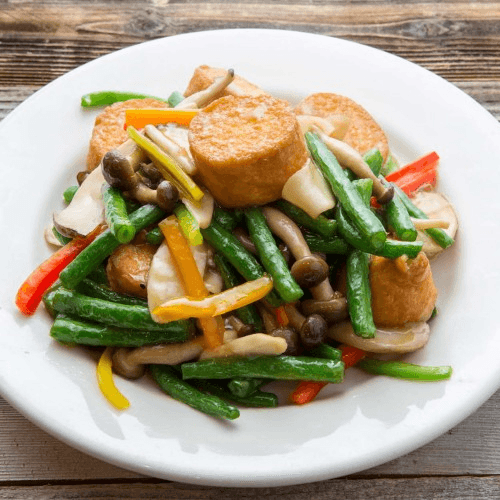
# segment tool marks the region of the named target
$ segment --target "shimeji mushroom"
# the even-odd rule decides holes
[[[202,353],[203,349],[202,345],[197,339],[185,342],[179,343],[144,346],[132,349],[126,348],[120,348],[115,351],[113,355],[113,369],[118,373],[126,378],[135,379],[143,375],[145,365],[152,364],[160,364],[177,365],[196,358]]]
[[[125,192],[131,197],[144,204],[151,203],[156,204],[168,212],[172,211],[179,197],[178,189],[173,184],[166,180],[162,181],[156,189],[149,188],[142,182],[139,174],[135,171],[139,166],[138,156],[134,153],[127,155],[118,149],[114,149],[105,154],[102,161],[102,172],[105,179],[110,186],[118,188]]]
[[[326,262],[318,256],[312,253],[299,228],[294,222],[281,211],[271,207],[263,207],[262,211],[271,230],[275,234],[284,242],[292,254],[295,260],[291,268],[291,273],[294,278],[301,287],[311,288],[317,285],[326,279],[329,272],[329,268]]]
[[[285,304],[284,306],[290,325],[296,329],[299,334],[302,344],[306,350],[311,349],[324,342],[327,331],[327,322],[320,314],[313,314],[306,317],[299,312],[293,304]]]
[[[373,182],[373,191],[375,196],[380,204],[385,204],[392,200],[394,193],[394,187],[384,185],[381,181],[372,171],[368,165],[364,160],[361,154],[351,146],[344,142],[327,135],[314,125],[312,128],[318,135],[328,148],[335,156],[341,165],[350,169],[360,178],[370,178]]]
[[[224,77],[216,78],[210,86],[182,100],[175,108],[178,109],[195,109],[200,108],[206,105],[215,98],[233,81],[235,73],[233,69],[229,69]]]
[[[302,311],[305,315],[320,314],[329,324],[346,319],[348,315],[347,302],[346,298],[339,292],[333,290],[328,278],[318,285],[309,289],[313,298],[301,302]]]
[[[275,315],[270,312],[263,304],[259,303],[257,306],[259,313],[262,318],[265,330],[268,335],[285,339],[287,347],[283,354],[288,355],[296,355],[300,354],[302,346],[301,346],[299,334],[292,326],[280,326],[277,321]]]

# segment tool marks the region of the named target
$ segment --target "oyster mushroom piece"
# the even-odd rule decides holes
[[[98,168],[89,173],[79,188],[69,205],[60,212],[53,215],[53,220],[54,226],[62,235],[72,238],[78,236],[86,236],[98,226],[104,222],[104,207],[101,190],[105,180],[100,168]]]
[[[360,337],[354,333],[351,322],[345,321],[331,326],[327,332],[328,337],[336,341],[373,353],[387,354],[392,353],[407,353],[415,351],[421,348],[428,342],[430,329],[426,322],[411,323],[401,328],[377,328],[374,338],[367,339]]]

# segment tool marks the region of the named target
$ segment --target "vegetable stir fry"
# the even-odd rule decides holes
[[[106,400],[120,410],[132,404],[114,385],[114,376],[136,379],[148,374],[165,394],[211,416],[233,420],[240,415],[239,407],[276,407],[279,399],[266,386],[274,380],[291,381],[290,402],[301,405],[312,401],[325,385],[342,383],[346,369],[355,366],[371,374],[423,381],[445,380],[451,376],[450,366],[428,367],[406,363],[400,356],[424,347],[430,336],[429,320],[436,314],[437,292],[429,261],[453,244],[457,226],[456,215],[446,198],[435,191],[439,156],[434,151],[401,168],[390,151],[386,135],[368,112],[350,98],[332,93],[311,94],[294,108],[231,71],[200,65],[183,94],[177,91],[162,97],[114,91],[95,92],[82,97],[81,105],[86,108],[102,106],[91,137],[86,169],[77,175],[77,184],[64,191],[65,209],[55,214],[45,239],[59,248],[26,279],[16,295],[16,305],[24,315],[33,315],[41,302],[54,321],[50,333],[54,341],[102,349],[96,369],[97,382]]]

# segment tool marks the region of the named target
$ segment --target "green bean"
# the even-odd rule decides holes
[[[347,218],[344,213],[343,208],[339,206],[337,209],[337,220],[339,224],[339,232],[343,237],[347,243],[362,251],[370,254],[382,256],[390,259],[394,259],[402,255],[406,255],[410,258],[415,258],[422,249],[423,243],[419,241],[411,242],[399,241],[387,239],[381,248],[375,248],[370,246],[362,237],[359,232]]]
[[[75,185],[67,188],[63,193],[63,198],[65,202],[65,203],[69,204],[72,200],[79,188],[79,186]]]
[[[300,208],[285,200],[282,199],[275,202],[276,206],[293,220],[297,224],[311,231],[327,238],[333,236],[336,232],[336,228],[337,224],[335,220],[331,220],[320,214],[317,218],[313,218]]]
[[[245,210],[245,214],[250,236],[257,249],[260,258],[264,267],[273,279],[273,285],[285,302],[294,302],[300,299],[304,293],[291,274],[287,264],[275,241],[271,231],[268,226],[265,218],[261,211],[255,207]]]
[[[159,245],[163,242],[164,238],[163,234],[158,226],[148,231],[145,237],[147,242],[154,245]]]
[[[241,243],[235,236],[226,229],[213,220],[209,227],[201,230],[203,236],[210,245],[218,252],[222,255],[232,264],[239,274],[249,281],[257,279],[261,277],[265,274],[265,270],[257,260]],[[270,304],[276,307],[282,302],[273,289],[266,297]]]
[[[106,265],[103,263],[99,265],[96,268],[88,274],[88,279],[89,279],[98,284],[104,285],[105,286],[109,286],[109,281],[107,275],[106,269]]]
[[[175,369],[167,365],[150,365],[149,369],[155,381],[165,393],[173,398],[190,406],[206,414],[219,418],[232,420],[238,418],[240,414],[239,410],[235,407],[227,403],[217,396],[205,394],[180,378]]]
[[[230,211],[215,205],[213,215],[213,220],[223,227],[229,231],[231,231],[237,226],[240,221],[241,217],[239,215],[236,211]]]
[[[150,98],[166,102],[166,100],[161,98],[145,94],[131,92],[115,91],[99,91],[86,94],[81,97],[81,107],[96,107],[107,106],[117,102],[121,102],[132,99],[141,99]]]
[[[226,289],[233,288],[241,283],[234,269],[225,257],[217,253],[214,256],[214,261],[219,272],[223,280]],[[253,325],[255,332],[263,332],[263,322],[256,308],[252,303],[236,310],[235,313],[243,323]]]
[[[78,284],[75,290],[80,294],[126,305],[136,305],[147,306],[147,301],[142,298],[118,293],[105,286],[102,285],[90,279],[86,278]]]
[[[338,237],[324,238],[320,236],[310,233],[304,233],[304,237],[309,247],[312,252],[317,252],[329,254],[345,255],[349,253],[351,246],[344,238]]]
[[[349,313],[354,333],[363,338],[374,338],[376,330],[371,307],[371,295],[369,279],[369,260],[367,254],[358,250],[353,250],[347,258],[347,293],[346,295]]]
[[[364,161],[366,162],[374,174],[377,178],[382,168],[383,162],[383,156],[378,148],[373,148],[366,152],[363,156]]]
[[[342,358],[342,351],[327,344],[322,343],[317,346],[313,348],[308,351],[308,355],[314,357],[321,358],[330,359],[334,361],[340,361]]]
[[[113,327],[72,317],[64,314],[58,314],[51,328],[50,333],[52,337],[60,342],[94,346],[138,347],[142,346],[178,342],[182,342],[187,340],[193,329],[193,324],[186,322],[174,322],[167,324],[169,326],[161,331],[140,330],[134,329]]]
[[[351,184],[355,187],[361,198],[361,199],[366,207],[369,207],[371,199],[373,188],[373,180],[368,178],[364,178],[360,179],[357,179]]]
[[[375,248],[380,248],[386,239],[386,233],[384,227],[371,211],[362,201],[356,189],[346,177],[342,168],[339,164],[335,157],[326,146],[315,134],[308,132],[306,135],[306,141],[313,158],[320,168],[331,187],[335,195],[351,218],[358,229],[364,237],[368,240],[369,244]]]
[[[102,191],[103,202],[105,210],[105,217],[107,224],[115,238],[122,244],[128,243],[135,237],[136,231],[128,216],[126,204],[121,191],[106,184]]]
[[[384,177],[395,171],[399,169],[400,167],[398,163],[391,153],[389,153],[385,163],[384,163],[380,172],[380,175],[384,176]]]
[[[57,312],[53,309],[53,299],[55,291],[61,286],[61,283],[58,279],[43,295],[42,299],[45,308],[51,317],[54,318],[57,316]]]
[[[266,407],[270,408],[278,406],[278,397],[273,393],[256,390],[247,396],[239,396],[216,382],[209,380],[196,379],[191,382],[195,387],[203,391],[226,400],[236,403],[243,406],[252,407]]]
[[[450,246],[454,243],[454,239],[446,233],[446,232],[439,228],[430,228],[423,231],[427,234],[440,246],[444,249],[448,248]],[[428,216],[422,210],[415,206],[409,198],[396,184],[392,184],[397,192],[408,211],[409,215],[415,218],[422,219],[428,219]]]
[[[358,362],[356,366],[371,374],[382,375],[398,378],[405,379],[423,381],[437,381],[449,379],[452,374],[452,366],[423,366],[397,361],[388,361],[366,358]]]
[[[253,394],[263,386],[269,382],[269,379],[251,378],[234,378],[228,382],[228,388],[232,394],[238,397],[244,398],[249,396]]]
[[[60,276],[61,281],[66,288],[72,289],[91,272],[101,264],[120,244],[109,229],[102,233],[71,262],[66,268],[61,271]],[[129,215],[130,220],[135,228],[137,232],[158,221],[165,216],[165,212],[155,205],[142,205],[138,210]]]
[[[411,220],[407,209],[401,199],[399,194],[395,191],[393,198],[385,206],[385,211],[387,218],[388,225],[401,240],[406,241],[415,241],[417,238],[417,232]]]
[[[184,100],[184,96],[178,91],[173,91],[168,98],[168,102],[171,107],[174,108]]]
[[[133,305],[126,305],[87,296],[61,287],[55,291],[52,303],[54,309],[59,312],[116,327],[156,331],[168,330],[172,328],[171,323],[160,324],[154,321],[151,316],[147,306]],[[187,322],[181,322],[182,326]]]
[[[286,380],[310,380],[337,383],[342,381],[344,373],[344,367],[342,362],[310,357],[278,356],[260,356],[249,358],[234,357],[209,359],[196,362],[182,364],[182,375],[184,379],[198,378],[207,379],[222,379],[238,377],[263,378]]]

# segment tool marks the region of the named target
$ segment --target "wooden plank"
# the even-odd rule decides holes
[[[427,500],[431,498],[445,500],[496,499],[500,497],[500,477],[429,478],[375,478],[368,480],[339,479],[302,485],[276,488],[228,488],[202,487],[176,483],[155,483],[151,484],[129,483],[70,485],[22,486],[0,487],[0,500],[13,499],[19,500],[44,499],[92,499],[99,498],[128,500],[159,499],[235,500],[235,498],[256,499],[266,498],[270,500],[300,500],[311,497],[315,500],[329,500],[333,499],[356,500],[361,498],[365,500]]]
[[[368,44],[409,59],[451,80],[477,79],[500,79],[500,34],[498,28],[500,17],[500,2],[476,3],[472,8],[469,2],[412,3],[405,2],[354,4],[343,2],[311,5],[307,2],[288,4],[243,4],[231,2],[200,2],[178,3],[157,1],[153,6],[150,2],[128,3],[117,8],[116,4],[108,2],[61,2],[64,6],[47,2],[0,4],[0,84],[43,84],[79,65],[98,56],[129,45],[153,38],[209,29],[243,27],[292,29],[340,37]]]
[[[37,480],[42,481],[87,481],[141,478],[141,476],[102,462],[78,451],[57,440],[35,426],[0,398],[0,482]],[[500,475],[500,428],[497,423],[500,403],[500,391],[499,391],[474,414],[452,430],[425,446],[401,458],[355,475],[355,478],[420,476]]]

